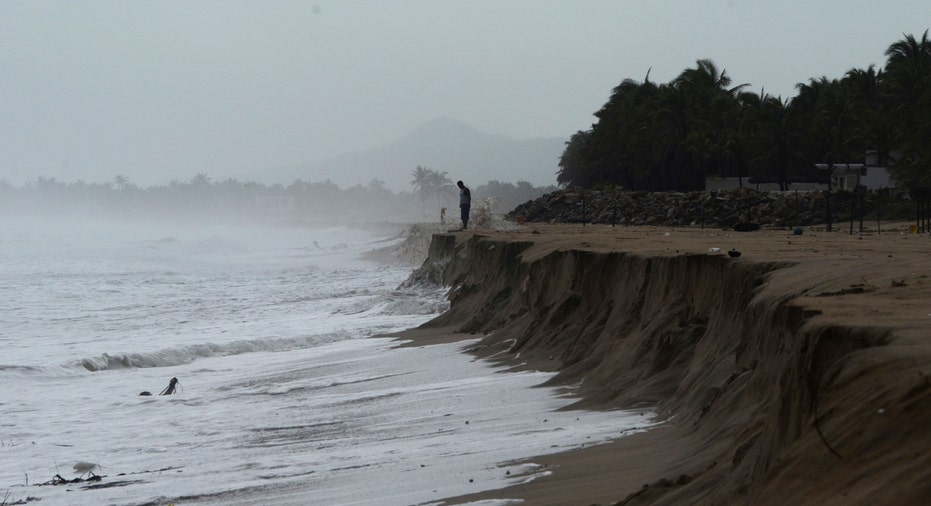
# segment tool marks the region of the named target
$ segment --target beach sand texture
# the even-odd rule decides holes
[[[552,382],[579,385],[579,408],[655,407],[666,422],[658,428],[606,444],[533,460],[554,472],[549,476],[505,489],[452,499],[448,505],[488,499],[521,499],[527,504],[925,504],[931,499],[931,240],[926,234],[906,234],[906,224],[862,235],[807,229],[800,236],[784,229],[742,233],[717,229],[628,227],[529,224],[516,231],[461,232],[434,236],[428,259],[415,275],[451,286],[451,309],[427,324],[404,335],[419,344],[485,334],[475,354],[518,367],[560,371]]]

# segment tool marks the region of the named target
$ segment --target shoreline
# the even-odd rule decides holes
[[[931,246],[927,237],[889,228],[881,235],[806,230],[801,236],[782,229],[742,233],[727,230],[530,224],[517,231],[435,234],[426,262],[413,276],[450,286],[451,309],[421,327],[397,334],[419,345],[485,335],[473,354],[519,368],[559,371],[552,384],[582,384],[576,406],[585,409],[626,408],[640,404],[655,405],[666,422],[650,430],[586,449],[532,459],[553,471],[550,476],[507,488],[447,500],[446,505],[484,500],[523,500],[529,504],[818,503],[901,503],[931,497],[931,453],[912,450],[931,446],[925,427],[931,424],[931,319],[931,274],[924,261]]]

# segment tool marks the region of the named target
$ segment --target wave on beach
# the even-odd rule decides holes
[[[223,344],[208,343],[175,347],[147,353],[105,353],[99,356],[84,358],[79,361],[80,366],[89,371],[94,372],[117,369],[167,367],[188,364],[200,358],[235,355],[259,352],[280,352],[307,348],[346,339],[345,334],[331,334],[292,338],[241,340]]]

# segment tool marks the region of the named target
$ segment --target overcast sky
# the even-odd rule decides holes
[[[214,180],[312,161],[391,143],[429,120],[448,116],[484,131],[516,138],[565,137],[589,127],[614,87],[627,77],[641,80],[651,68],[650,80],[665,83],[701,58],[710,58],[732,77],[734,84],[750,83],[753,90],[791,98],[796,83],[820,76],[840,77],[852,67],[883,66],[885,49],[908,33],[919,37],[931,25],[927,0],[876,1],[868,0],[640,0],[379,0],[243,1],[229,0],[77,1],[5,0],[0,3],[0,179],[18,185],[42,175],[66,181],[110,182],[119,173],[141,186],[187,180],[202,171]]]

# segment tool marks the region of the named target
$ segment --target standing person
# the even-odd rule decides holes
[[[463,225],[462,230],[466,229],[468,224],[470,211],[471,195],[469,188],[464,185],[463,181],[459,180],[456,185],[460,188],[460,200],[461,218]]]

